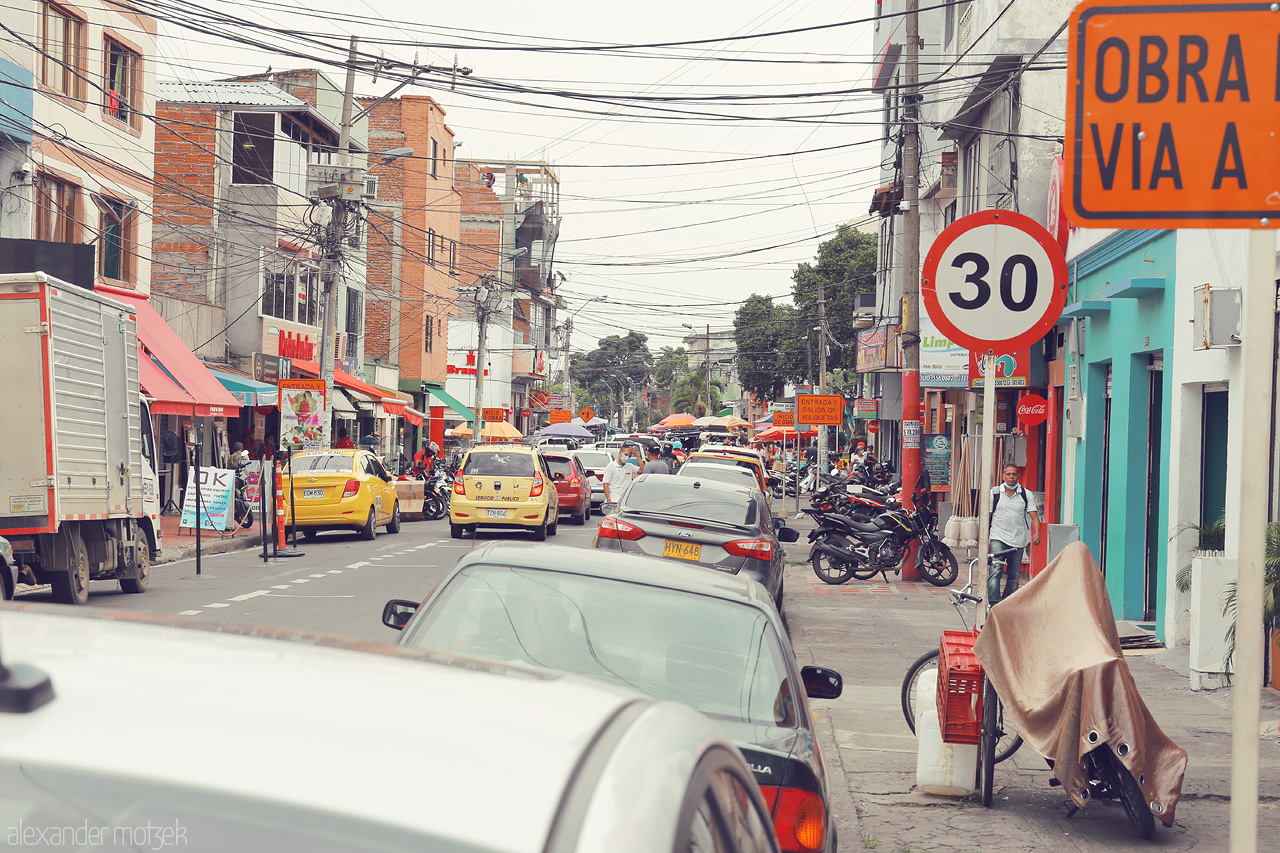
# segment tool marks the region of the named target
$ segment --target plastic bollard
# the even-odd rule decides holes
[[[275,467],[276,514],[277,518],[277,544],[278,550],[283,551],[287,550],[286,526],[283,483],[283,467],[277,460]]]

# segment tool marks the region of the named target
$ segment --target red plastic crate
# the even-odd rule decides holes
[[[972,650],[977,637],[977,632],[944,631],[941,636],[937,691],[937,706],[943,741],[947,743],[979,744],[982,713],[982,687],[984,675],[982,668]]]

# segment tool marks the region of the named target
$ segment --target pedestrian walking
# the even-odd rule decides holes
[[[1034,495],[1019,483],[1019,472],[1016,465],[1008,464],[1003,469],[1003,483],[992,490],[990,526],[990,552],[994,553],[1012,548],[1025,549],[1028,544],[1038,545],[1041,537],[1040,521]],[[992,606],[1017,591],[1023,553],[1019,551],[995,563],[988,574],[988,605]]]
[[[602,481],[605,498],[601,508],[604,515],[609,515],[624,498],[638,470],[631,462],[636,453],[634,445],[625,445],[620,448],[618,456],[604,467]]]
[[[642,470],[642,473],[649,474],[671,474],[672,470],[670,464],[661,458],[661,453],[658,447],[654,446],[650,446],[647,451],[648,459]]]

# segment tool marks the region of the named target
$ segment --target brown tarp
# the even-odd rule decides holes
[[[974,650],[1005,707],[1005,719],[1011,719],[1027,744],[1054,763],[1054,772],[1077,807],[1088,803],[1080,793],[1088,783],[1085,755],[1105,742],[1137,780],[1152,811],[1166,826],[1172,826],[1186,767],[1187,753],[1160,730],[1139,694],[1124,657],[1102,573],[1084,543],[1072,543],[1034,579],[1009,598],[993,607]]]

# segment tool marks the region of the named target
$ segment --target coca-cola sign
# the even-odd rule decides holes
[[[1035,426],[1040,424],[1048,418],[1048,402],[1044,398],[1034,394],[1029,394],[1020,399],[1017,406],[1017,416],[1018,420],[1030,426]]]

